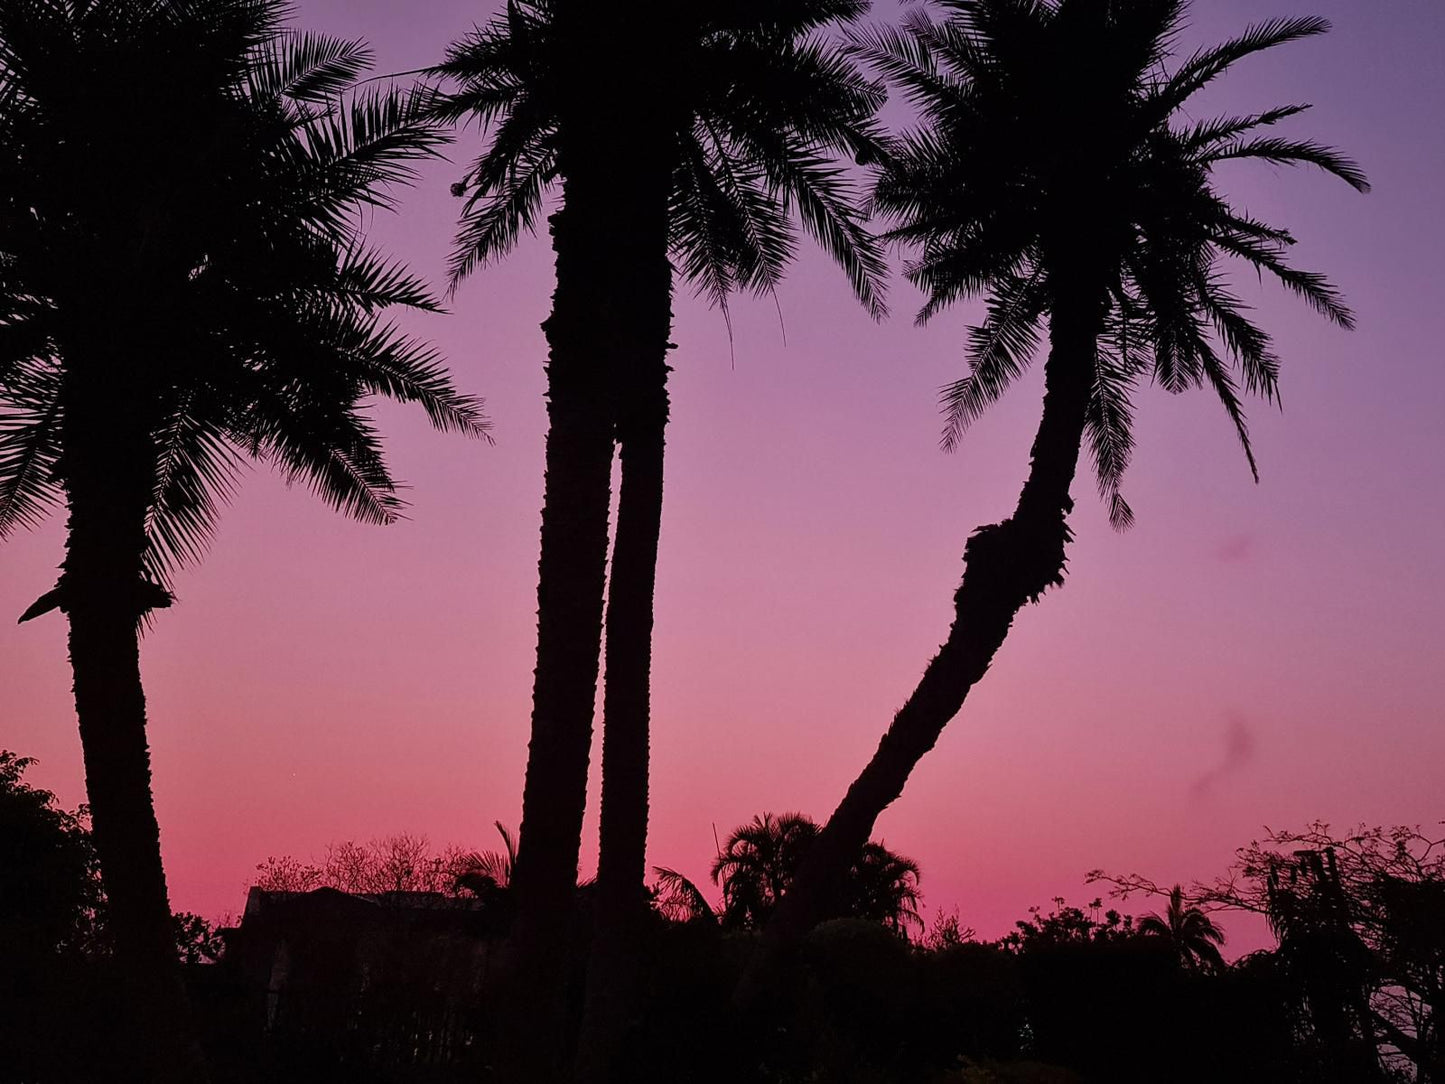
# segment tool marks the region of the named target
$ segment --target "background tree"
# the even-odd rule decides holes
[[[1195,882],[1183,896],[1200,909],[1241,911],[1266,917],[1280,944],[1271,961],[1290,994],[1298,1042],[1313,1055],[1316,1073],[1355,1073],[1364,1080],[1384,1069],[1420,1080],[1445,1080],[1440,1009],[1445,1002],[1445,840],[1416,826],[1358,827],[1343,834],[1318,821],[1301,830],[1278,830],[1239,849],[1231,869],[1212,882]],[[1121,898],[1137,892],[1164,896],[1167,891],[1137,873],[1119,877],[1096,869],[1089,877],[1111,884]]]
[[[704,921],[735,930],[757,930],[764,927],[800,869],[819,832],[818,825],[804,814],[794,812],[781,814],[764,813],[733,830],[711,867],[709,876],[723,891],[723,901],[714,909],[698,886],[676,871],[663,867],[655,867],[657,908],[673,921]],[[849,918],[878,923],[901,935],[924,926],[918,910],[922,897],[918,887],[920,872],[917,863],[871,840],[862,847],[849,871],[845,893],[833,918]]]
[[[1224,265],[1231,258],[1274,278],[1336,324],[1349,328],[1353,319],[1324,277],[1292,268],[1284,258],[1292,236],[1233,208],[1211,180],[1217,164],[1237,160],[1313,165],[1363,191],[1367,182],[1352,162],[1318,143],[1256,134],[1257,130],[1303,111],[1300,105],[1194,123],[1182,110],[1196,93],[1247,55],[1325,32],[1323,19],[1272,20],[1165,69],[1187,6],[1183,0],[949,0],[942,23],[914,10],[900,30],[881,28],[856,34],[856,49],[917,107],[922,125],[901,137],[877,177],[875,205],[894,225],[889,235],[915,252],[906,273],[928,296],[918,318],[924,321],[963,297],[986,294],[986,317],[969,335],[969,374],[945,391],[947,446],[1033,361],[1046,323],[1049,341],[1042,412],[1017,506],[1007,520],[975,530],[965,546],[965,568],[948,637],[833,814],[768,932],[758,963],[740,994],[745,998],[839,891],[851,856],[986,671],[1022,607],[1063,582],[1073,477],[1086,439],[1114,525],[1126,527],[1133,517],[1118,488],[1131,454],[1132,392],[1146,375],[1171,391],[1207,386],[1220,399],[1253,468],[1240,391],[1275,400],[1278,366],[1268,335],[1249,320],[1243,303],[1229,291]]]
[[[6,967],[18,976],[27,972],[24,959],[39,963],[59,953],[81,951],[91,947],[98,914],[103,903],[94,851],[85,823],[85,810],[68,811],[58,806],[54,793],[30,786],[22,777],[36,760],[0,749],[0,944],[5,946]]]
[[[772,291],[797,247],[794,214],[847,271],[861,300],[878,314],[882,259],[833,154],[876,155],[877,136],[871,119],[882,95],[817,31],[827,23],[855,19],[867,6],[858,0],[788,0],[784,3],[682,6],[651,0],[630,8],[626,22],[605,6],[550,0],[510,0],[503,14],[454,47],[437,71],[458,85],[442,113],[490,126],[488,144],[457,192],[468,195],[453,265],[454,281],[507,252],[521,231],[535,229],[553,181],[563,180],[562,206],[551,220],[559,283],[548,322],[549,436],[540,564],[538,662],[517,876],[521,969],[548,974],[543,987],[557,991],[558,960],[538,971],[541,959],[562,942],[577,872],[601,623],[612,439],[621,445],[622,478],[606,612],[607,650],[597,932],[589,978],[589,1014],[611,1035],[630,1000],[628,966],[645,912],[645,850],[648,801],[649,689],[656,557],[661,515],[673,266],[720,307],[733,290]]]
[[[1149,913],[1140,919],[1137,928],[1141,935],[1162,938],[1169,944],[1182,965],[1187,969],[1210,971],[1222,969],[1225,965],[1219,949],[1226,941],[1225,934],[1203,909],[1185,900],[1182,886],[1176,884],[1169,894],[1165,914]]]
[[[144,0],[119,5],[18,0],[0,8],[0,536],[35,521],[62,499],[70,513],[62,576],[22,619],[58,608],[67,614],[87,789],[117,955],[130,982],[137,1052],[157,1078],[196,1080],[203,1076],[178,970],[150,785],[138,632],[154,609],[171,604],[167,578],[176,565],[198,558],[246,456],[272,463],[340,510],[368,522],[391,522],[402,505],[360,401],[372,393],[422,403],[437,426],[478,434],[484,429],[476,401],[455,394],[435,355],[384,322],[379,312],[392,305],[435,308],[422,284],[363,245],[357,210],[388,205],[385,186],[408,178],[410,160],[433,153],[444,136],[422,115],[420,95],[377,88],[341,99],[369,61],[361,44],[284,33],[280,0],[226,0],[200,5]]]

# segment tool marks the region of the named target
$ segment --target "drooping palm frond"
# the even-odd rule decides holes
[[[667,919],[674,922],[694,922],[714,925],[718,924],[718,915],[700,888],[683,874],[670,868],[658,866],[653,869],[656,880],[656,907]]]

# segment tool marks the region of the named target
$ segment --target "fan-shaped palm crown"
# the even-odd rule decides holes
[[[1118,528],[1133,521],[1118,488],[1132,451],[1130,394],[1145,373],[1171,392],[1207,385],[1220,398],[1255,471],[1240,390],[1275,399],[1279,366],[1267,334],[1250,321],[1246,307],[1229,289],[1223,267],[1229,256],[1273,277],[1332,321],[1349,328],[1353,319],[1328,281],[1285,262],[1291,235],[1235,209],[1212,183],[1216,165],[1238,159],[1317,167],[1364,191],[1367,182],[1354,163],[1319,143],[1259,133],[1308,107],[1299,104],[1197,122],[1180,119],[1186,102],[1233,64],[1254,53],[1324,32],[1328,24],[1320,18],[1277,19],[1256,26],[1234,40],[1193,53],[1170,73],[1166,68],[1187,5],[1186,0],[941,0],[942,22],[914,11],[899,28],[870,29],[853,35],[853,50],[900,88],[921,114],[922,124],[899,138],[876,184],[876,207],[894,223],[890,236],[917,251],[906,272],[927,294],[920,322],[962,297],[986,295],[987,317],[969,333],[969,375],[945,389],[946,447],[1022,373],[1036,352],[1042,323],[1066,294],[1094,293],[1105,312],[1087,424],[1099,486]]]
[[[1182,886],[1176,885],[1170,892],[1168,905],[1163,915],[1152,913],[1140,919],[1137,928],[1141,935],[1164,938],[1168,941],[1183,967],[1199,970],[1222,970],[1225,965],[1218,946],[1225,944],[1225,935],[1201,907],[1185,903]]]
[[[379,315],[386,307],[436,308],[424,285],[362,243],[358,211],[388,205],[387,186],[408,179],[412,159],[433,154],[445,137],[425,115],[426,95],[389,89],[349,91],[370,60],[362,44],[284,31],[287,6],[275,0],[106,4],[20,0],[0,10],[0,535],[37,519],[68,485],[65,448],[114,425],[140,433],[134,464],[151,490],[145,571],[156,580],[201,552],[245,455],[272,462],[343,512],[374,523],[393,520],[402,506],[361,401],[372,393],[421,403],[437,426],[481,435],[485,428],[477,400],[456,394],[436,355]]]
[[[837,47],[817,35],[827,23],[853,21],[866,10],[866,0],[750,0],[743,2],[674,5],[648,27],[647,100],[634,103],[637,110],[666,113],[675,138],[669,217],[670,245],[682,273],[719,306],[734,290],[770,291],[777,285],[797,245],[791,211],[848,273],[856,294],[877,315],[884,310],[878,287],[885,268],[876,240],[865,230],[848,175],[831,158],[841,152],[863,161],[878,155],[879,134],[871,119],[883,95]],[[555,0],[508,0],[504,13],[455,46],[437,71],[459,87],[439,111],[450,120],[476,119],[490,133],[486,148],[457,190],[468,196],[452,265],[454,281],[507,252],[521,232],[536,229],[551,185],[562,171],[556,130],[562,96],[571,91],[569,64],[560,61]]]

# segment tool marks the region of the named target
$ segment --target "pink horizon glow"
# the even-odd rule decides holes
[[[1240,65],[1194,116],[1310,100],[1316,107],[1287,130],[1333,143],[1362,162],[1376,189],[1365,197],[1318,173],[1249,169],[1223,179],[1241,205],[1299,236],[1298,263],[1330,274],[1356,310],[1360,330],[1344,334],[1276,290],[1239,277],[1284,357],[1284,410],[1249,404],[1263,480],[1255,486],[1218,404],[1146,387],[1138,398],[1138,452],[1125,486],[1139,525],[1117,535],[1081,474],[1068,584],[1022,614],[990,673],[878,826],[878,837],[921,862],[928,915],[951,909],[988,937],[1060,894],[1078,904],[1102,893],[1082,883],[1085,870],[1140,871],[1165,884],[1215,876],[1265,825],[1439,823],[1445,689],[1441,411],[1445,397],[1438,262],[1445,238],[1438,202],[1445,155],[1437,120],[1445,111],[1445,11],[1427,0],[1401,0],[1385,13],[1353,2],[1197,3],[1185,50],[1273,15],[1325,14],[1335,32]],[[494,820],[517,824],[528,731],[544,428],[541,322],[551,301],[551,258],[544,237],[463,285],[449,315],[406,321],[442,348],[461,387],[487,396],[496,447],[431,433],[417,410],[379,408],[395,471],[410,484],[410,519],[390,529],[353,525],[261,470],[246,480],[204,564],[178,577],[179,606],[162,614],[143,646],[157,802],[173,907],[217,917],[241,911],[247,880],[267,855],[318,855],[328,842],[410,831],[473,848],[495,846]],[[829,814],[946,633],[966,534],[1007,514],[1023,475],[1038,407],[1038,370],[971,431],[957,455],[939,452],[936,388],[960,374],[963,329],[980,307],[960,305],[921,330],[910,325],[917,293],[896,281],[890,321],[874,325],[850,297],[844,276],[808,247],[780,294],[786,344],[771,300],[737,302],[731,346],[719,316],[678,288],[667,491],[657,596],[651,861],[704,881],[715,838],[764,809]],[[41,759],[30,778],[74,806],[85,799],[61,616],[20,626],[0,621],[1,746]],[[380,72],[422,67],[495,6],[491,3],[302,0],[300,24],[371,41]],[[439,284],[458,204],[446,191],[476,147],[473,129],[372,234]],[[3,546],[0,615],[15,615],[51,585],[63,542],[63,516]],[[595,867],[595,778],[583,850],[583,875]]]

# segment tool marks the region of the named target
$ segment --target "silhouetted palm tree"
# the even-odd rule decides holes
[[[199,557],[247,456],[270,462],[343,512],[378,524],[395,520],[401,504],[360,401],[371,393],[420,402],[439,427],[481,432],[477,403],[456,394],[433,353],[381,321],[386,306],[435,307],[420,283],[361,244],[357,211],[387,204],[386,184],[407,178],[409,160],[432,152],[442,139],[414,95],[378,89],[339,101],[369,60],[363,45],[283,32],[280,0],[216,0],[203,4],[142,0],[121,4],[17,0],[0,6],[0,535],[34,522],[62,499],[69,510],[66,554],[59,581],[21,619],[59,608],[68,615],[75,694],[94,832],[117,953],[131,986],[129,1002],[154,1076],[195,1081],[202,1074],[180,984],[150,786],[138,637],[152,610],[172,603],[167,582],[174,567]]]
[[[1219,949],[1226,941],[1225,934],[1201,907],[1185,903],[1182,886],[1176,885],[1170,892],[1168,905],[1164,914],[1151,913],[1141,918],[1136,926],[1141,935],[1163,938],[1168,941],[1179,963],[1186,969],[1211,972],[1223,970],[1225,964]]]
[[[920,321],[964,297],[986,295],[987,317],[969,333],[969,375],[945,391],[948,445],[1033,361],[1046,322],[1049,342],[1042,415],[1016,511],[1003,522],[978,528],[965,545],[966,567],[949,636],[832,817],[769,931],[768,943],[741,994],[746,998],[783,945],[798,938],[840,886],[849,859],[989,666],[1020,608],[1063,581],[1071,487],[1082,445],[1088,439],[1099,485],[1117,527],[1133,518],[1118,489],[1131,452],[1131,394],[1146,376],[1172,391],[1205,386],[1219,397],[1254,469],[1239,388],[1275,402],[1278,364],[1269,340],[1227,286],[1226,257],[1279,281],[1331,321],[1350,328],[1352,317],[1326,279],[1286,264],[1291,235],[1235,209],[1212,184],[1215,165],[1235,160],[1314,165],[1363,191],[1367,182],[1354,163],[1318,143],[1258,134],[1257,130],[1299,113],[1303,105],[1195,122],[1182,113],[1187,100],[1243,57],[1326,31],[1323,19],[1297,18],[1267,21],[1231,41],[1195,53],[1169,73],[1165,68],[1186,7],[1184,0],[948,0],[942,23],[916,10],[901,28],[857,34],[856,49],[910,99],[921,114],[922,126],[902,137],[878,178],[875,203],[895,225],[890,235],[918,253],[906,272],[927,294]]]
[[[519,953],[531,972],[562,941],[577,871],[600,639],[612,441],[621,445],[622,479],[608,598],[603,785],[592,1008],[626,984],[627,936],[643,916],[648,777],[649,681],[655,569],[661,510],[673,261],[694,286],[721,306],[733,290],[771,291],[796,248],[793,214],[846,269],[861,300],[877,313],[883,263],[832,154],[876,155],[872,116],[882,96],[837,49],[814,36],[824,24],[861,15],[864,0],[776,0],[766,3],[680,5],[650,0],[621,9],[564,0],[509,0],[503,15],[454,47],[438,72],[459,84],[445,114],[491,126],[487,147],[458,191],[469,194],[452,271],[457,279],[508,251],[521,231],[535,229],[554,181],[563,181],[562,206],[551,219],[558,285],[547,323],[549,428],[540,567],[537,669],[517,877]]]
[[[809,847],[819,833],[818,825],[801,813],[764,813],[732,831],[712,865],[710,875],[723,891],[722,922],[729,927],[758,929],[766,925],[776,905],[795,878]]]
[[[710,868],[710,875],[723,891],[722,904],[714,910],[698,887],[681,873],[662,867],[655,868],[660,909],[671,918],[683,921],[710,921],[732,929],[761,929],[791,885],[819,833],[819,825],[801,813],[763,814],[734,830]],[[866,842],[849,868],[845,888],[832,917],[852,917],[878,922],[901,934],[911,927],[921,928],[919,870],[916,862],[888,850],[881,842]]]

